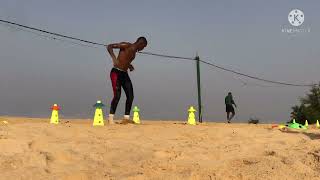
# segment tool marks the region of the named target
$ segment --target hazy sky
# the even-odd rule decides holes
[[[226,0],[220,1],[204,0],[200,1],[192,0],[103,0],[1,0],[0,11],[0,18],[81,38],[104,43],[127,41],[131,42],[141,35],[146,36],[149,42],[146,51],[192,57],[198,52],[201,58],[229,68],[253,75],[269,79],[294,83],[314,83],[319,81],[320,73],[320,20],[320,1],[316,0],[303,1],[299,0],[271,0],[267,1],[247,0]],[[109,75],[112,64],[109,56],[103,48],[89,48],[47,39],[0,25],[0,115],[50,116],[50,106],[55,102],[62,106],[61,114],[70,117],[92,117],[94,112],[92,105],[98,100],[103,100],[107,106],[107,112],[113,95]],[[202,87],[204,112],[204,120],[220,121],[225,119],[224,97],[228,91],[232,91],[239,110],[237,119],[245,121],[254,115],[266,122],[288,121],[291,106],[295,105],[300,97],[304,95],[308,88],[279,86],[251,80],[218,70],[201,64]],[[136,70],[130,74],[134,87],[135,96],[134,105],[138,105],[141,110],[140,116],[144,119],[186,119],[188,106],[197,104],[195,62],[178,61],[143,55],[138,55],[133,63]],[[281,27],[292,28],[287,18],[290,11],[296,7],[305,13],[305,22],[298,28],[310,28],[312,32],[291,34],[281,32]],[[125,97],[123,92],[117,112],[117,117],[123,117]]]

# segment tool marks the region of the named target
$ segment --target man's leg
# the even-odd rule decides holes
[[[110,75],[114,96],[112,101],[111,104],[109,118],[109,124],[113,124],[113,118],[117,108],[117,106],[121,96],[121,84],[119,80],[119,73],[112,71]]]
[[[124,119],[129,120],[130,116],[130,112],[131,110],[134,97],[133,88],[131,80],[129,76],[127,74],[124,81],[123,80],[122,86],[126,95],[126,101],[125,112]]]
[[[229,124],[230,121],[230,112],[227,112],[227,120]]]
[[[235,115],[235,112],[233,111],[231,112],[232,114],[230,118],[231,121]]]

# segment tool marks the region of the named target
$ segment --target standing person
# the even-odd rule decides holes
[[[230,123],[232,118],[235,116],[235,111],[233,106],[233,104],[236,108],[237,106],[234,101],[233,98],[232,94],[230,91],[227,96],[225,98],[226,111],[227,115],[227,119],[228,123]],[[230,118],[230,113],[232,113],[231,117]]]
[[[134,97],[132,83],[128,74],[128,69],[133,72],[134,68],[131,63],[135,58],[137,52],[143,50],[147,45],[147,41],[145,37],[139,37],[135,43],[122,42],[108,45],[107,49],[113,61],[114,66],[111,71],[110,74],[111,81],[114,95],[113,99],[111,103],[109,118],[109,123],[112,124],[114,123],[113,120],[117,107],[119,101],[121,96],[121,87],[122,87],[127,97],[126,102],[124,119],[123,119],[122,123],[130,123],[130,113]],[[117,57],[112,49],[119,49],[119,53]]]

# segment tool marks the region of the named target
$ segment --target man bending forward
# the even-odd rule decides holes
[[[130,113],[134,97],[132,83],[128,74],[127,70],[133,71],[134,67],[130,64],[134,59],[137,52],[143,50],[147,45],[147,41],[145,37],[139,37],[136,42],[132,44],[127,42],[113,44],[107,45],[107,49],[113,61],[114,66],[111,71],[110,75],[114,96],[111,105],[109,117],[109,123],[113,125],[113,118],[117,108],[117,106],[121,96],[121,86],[125,93],[127,98],[126,100],[125,113],[123,121],[125,123],[130,122]],[[119,49],[118,57],[115,56],[113,49]]]

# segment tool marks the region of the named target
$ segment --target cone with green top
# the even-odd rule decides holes
[[[196,125],[195,113],[196,111],[192,105],[188,110],[188,120],[187,124],[192,125]]]
[[[60,107],[56,104],[55,104],[51,107],[52,113],[50,120],[50,123],[53,124],[59,124],[59,113]]]
[[[307,129],[307,127],[298,123],[297,124],[294,118],[292,121],[292,123],[288,123],[287,126],[288,128],[297,129]]]
[[[93,126],[104,126],[103,112],[102,108],[105,106],[101,101],[97,101],[96,104],[93,105],[94,108],[95,106],[95,113],[94,117]]]
[[[317,120],[316,124],[316,128],[320,128],[319,120]]]
[[[141,124],[139,115],[140,109],[136,106],[134,106],[133,111],[133,120],[134,124]]]

